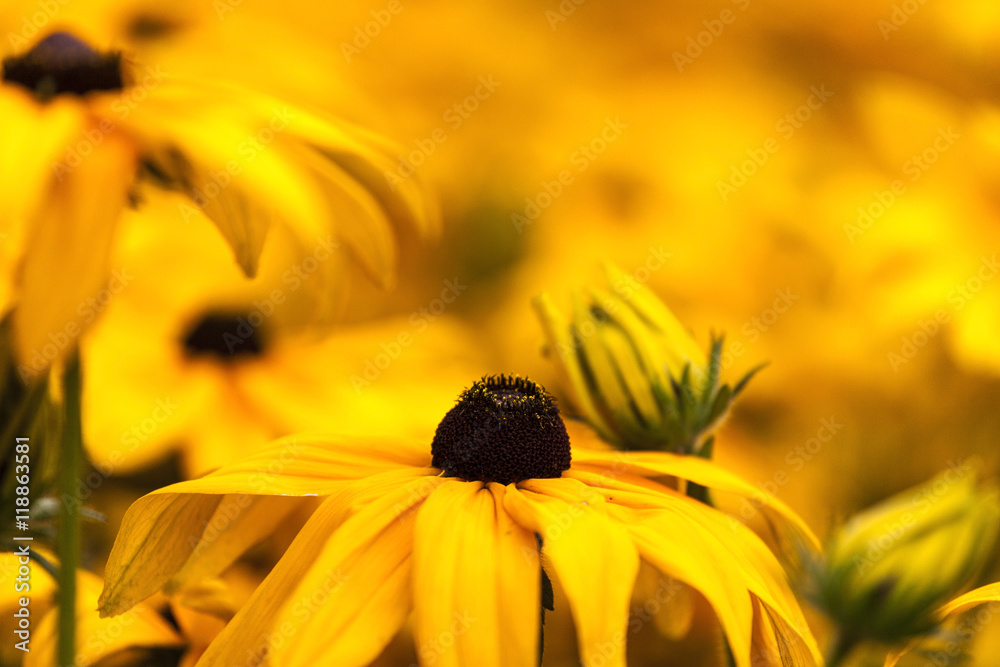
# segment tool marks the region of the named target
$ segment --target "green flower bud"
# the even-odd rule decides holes
[[[856,641],[865,639],[894,643],[928,632],[935,626],[935,610],[970,583],[995,551],[1000,530],[1000,488],[994,485],[979,487],[976,466],[960,462],[927,483],[897,495],[857,515],[838,531],[829,545],[825,563],[817,568],[817,593],[820,606],[841,628],[841,634]]]
[[[687,330],[653,292],[613,265],[606,264],[607,286],[575,291],[571,317],[568,321],[554,306],[547,294],[537,296],[534,303],[547,337],[548,349],[563,377],[563,382],[572,410],[597,430],[605,440],[623,449],[651,449],[709,456],[712,432],[724,418],[734,397],[740,392],[754,372],[750,373],[734,388],[719,383],[722,340],[715,340],[707,357]]]

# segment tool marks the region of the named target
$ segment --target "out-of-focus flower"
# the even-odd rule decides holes
[[[118,614],[174,580],[180,570],[195,568],[206,523],[228,499],[250,497],[245,513],[262,503],[289,502],[289,496],[327,496],[276,567],[201,659],[203,665],[227,665],[251,655],[284,665],[312,664],[365,665],[376,657],[414,609],[415,638],[422,661],[453,664],[536,665],[538,660],[543,564],[564,590],[577,626],[579,649],[585,665],[624,665],[630,594],[641,559],[700,590],[716,610],[740,667],[749,667],[761,618],[779,629],[781,647],[814,665],[817,649],[777,560],[753,532],[721,513],[650,479],[671,475],[745,497],[755,488],[704,460],[667,453],[595,452],[595,434],[581,424],[572,424],[573,439],[585,447],[570,450],[570,437],[551,396],[529,380],[502,376],[482,379],[466,391],[438,427],[433,442],[392,438],[289,437],[251,458],[204,477],[155,491],[130,507],[109,560],[107,584],[100,603],[103,615]],[[253,544],[270,529],[241,519],[237,530],[222,528],[212,537],[230,552]],[[767,498],[761,510],[807,534],[799,519],[777,500]]]
[[[995,552],[1000,531],[1000,490],[993,483],[981,489],[974,464],[962,461],[925,484],[902,493],[853,517],[832,539],[824,563],[817,568],[815,593],[819,606],[839,625],[839,651],[832,652],[842,658],[860,641],[872,640],[895,644],[932,630],[940,619],[934,611],[971,581]]]
[[[975,589],[966,593],[943,605],[935,613],[935,622],[939,624],[983,604],[990,604],[993,608],[987,617],[991,621],[993,613],[1000,604],[1000,583],[993,583]],[[894,667],[903,656],[909,653],[917,646],[918,642],[914,641],[907,646],[891,653],[887,656],[884,667]],[[965,641],[972,639],[969,630],[965,630],[958,639]]]
[[[435,314],[424,316],[416,307],[411,315],[337,328],[328,335],[309,326],[318,310],[334,304],[345,251],[328,233],[305,244],[283,229],[274,229],[262,256],[257,277],[249,282],[226,257],[224,243],[202,217],[186,225],[169,197],[150,197],[144,214],[128,214],[113,265],[126,278],[116,291],[97,304],[103,317],[80,343],[85,368],[84,433],[89,455],[98,469],[110,474],[127,474],[179,451],[184,472],[194,477],[240,458],[280,436],[299,431],[335,431],[349,436],[389,428],[400,434],[428,436],[426,415],[445,410],[454,400],[454,386],[487,364],[471,330],[430,302]],[[410,397],[404,404],[395,399],[402,392]]]
[[[47,667],[56,664],[57,626],[57,589],[55,581],[38,562],[15,554],[5,553],[0,555],[0,613],[5,637],[17,639],[5,641],[0,653],[3,664],[27,667]],[[97,602],[103,583],[100,578],[90,572],[79,570],[77,576],[77,646],[75,666],[89,667],[114,654],[133,648],[177,648],[183,645],[183,640],[152,606],[144,603],[135,606],[124,615],[113,618],[100,618],[96,611]],[[12,646],[23,641],[24,653]],[[12,622],[14,631],[21,629],[22,635],[7,630]]]
[[[223,83],[176,77],[153,64],[134,62],[121,53],[98,51],[91,42],[69,32],[54,32],[27,51],[4,59],[0,88],[0,198],[6,203],[0,226],[3,236],[0,313],[15,309],[15,343],[25,376],[32,377],[69,349],[85,324],[78,312],[109,280],[108,258],[123,208],[141,201],[145,184],[178,191],[187,199],[178,206],[187,219],[202,211],[216,224],[246,274],[254,276],[268,230],[281,224],[305,240],[332,234],[345,244],[370,277],[382,284],[391,283],[395,253],[394,231],[401,223],[429,233],[434,227],[434,217],[416,179],[391,186],[381,174],[393,165],[384,142],[369,133],[265,95]]]
[[[682,324],[654,294],[632,276],[609,264],[605,264],[607,287],[594,287],[573,294],[573,316],[569,322],[558,312],[547,295],[540,295],[534,302],[547,337],[549,350],[561,373],[574,410],[610,442],[623,449],[649,449],[707,455],[706,446],[715,428],[724,418],[732,401],[753,375],[749,373],[734,387],[719,384],[722,340],[714,341],[708,359]]]

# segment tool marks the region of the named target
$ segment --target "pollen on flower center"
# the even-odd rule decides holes
[[[432,443],[432,465],[443,470],[446,475],[473,481],[495,482],[507,484],[533,478],[558,478],[570,465],[571,458],[569,438],[554,398],[539,385],[524,378],[501,375],[482,378],[461,394],[457,403],[439,424]]]
[[[262,355],[266,348],[264,337],[257,326],[252,325],[247,318],[236,314],[224,313],[209,313],[196,322],[183,337],[182,344],[186,355],[190,357],[211,357],[227,362],[234,361],[240,358],[257,357]]]
[[[121,64],[121,55],[117,53],[101,54],[80,39],[66,32],[55,32],[44,38],[26,53],[4,59],[2,79],[6,82],[22,85],[37,96],[40,100],[45,101],[59,94],[85,95],[90,92],[122,90],[124,86]]]

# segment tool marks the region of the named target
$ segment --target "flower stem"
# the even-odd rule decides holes
[[[63,431],[61,459],[59,467],[59,489],[62,497],[60,529],[58,535],[57,551],[59,559],[58,584],[59,598],[58,631],[58,665],[71,665],[75,663],[76,573],[80,555],[80,531],[78,505],[73,495],[81,462],[82,440],[81,407],[81,373],[78,355],[74,352],[66,365],[64,391],[65,419]]]

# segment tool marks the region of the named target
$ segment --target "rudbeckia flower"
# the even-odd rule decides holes
[[[15,308],[15,337],[24,377],[36,374],[71,346],[86,323],[79,313],[110,279],[108,257],[122,210],[142,199],[144,185],[181,192],[180,211],[189,219],[201,210],[215,223],[245,274],[253,276],[269,229],[281,224],[306,241],[331,234],[346,245],[369,276],[383,285],[391,282],[396,247],[394,237],[399,224],[427,233],[435,227],[428,203],[414,179],[391,189],[381,174],[393,164],[382,141],[364,130],[235,85],[177,77],[153,64],[134,62],[121,53],[102,51],[79,35],[54,31],[25,52],[4,58],[0,87],[0,199],[6,203],[0,226],[4,238],[0,282],[0,314]]]
[[[304,248],[286,229],[274,230],[262,255],[257,278],[247,281],[225,256],[225,244],[206,220],[184,224],[173,196],[150,196],[143,213],[126,212],[113,267],[126,275],[127,283],[106,301],[99,320],[80,342],[84,367],[84,432],[88,455],[98,469],[108,474],[128,474],[177,453],[184,474],[194,477],[239,460],[281,436],[296,432],[335,430],[343,435],[360,434],[384,427],[405,434],[428,433],[426,415],[445,411],[454,401],[454,388],[487,359],[469,328],[445,311],[426,323],[406,315],[319,330],[311,326],[316,310],[334,303],[344,250],[327,235]],[[400,392],[413,394],[404,406],[394,399]]]
[[[825,560],[814,572],[817,603],[836,623],[840,632],[832,650],[830,664],[838,664],[863,640],[899,644],[932,631],[953,606],[944,603],[971,582],[993,556],[1000,536],[1000,489],[995,484],[979,485],[976,465],[962,461],[925,484],[902,493],[853,517],[832,539]],[[954,608],[965,607],[972,598],[966,598]]]
[[[107,584],[99,604],[103,615],[118,614],[160,589],[177,590],[191,583],[194,571],[217,572],[270,531],[251,516],[306,494],[326,497],[276,566],[204,655],[198,665],[224,665],[258,661],[279,665],[366,665],[375,659],[412,613],[415,640],[422,664],[532,666],[538,663],[546,576],[557,580],[575,619],[580,654],[586,666],[624,665],[630,596],[641,560],[699,590],[714,607],[740,667],[749,667],[754,647],[760,655],[777,646],[804,664],[816,664],[817,649],[777,560],[755,534],[735,520],[654,480],[669,475],[747,497],[756,489],[705,460],[664,453],[623,453],[583,449],[579,444],[597,444],[596,435],[581,425],[564,426],[553,398],[538,385],[520,377],[494,376],[473,383],[439,424],[432,442],[391,438],[290,437],[255,456],[202,478],[160,489],[138,500],[127,512],[107,566]],[[780,501],[768,498],[762,510],[805,537],[811,533]]]

